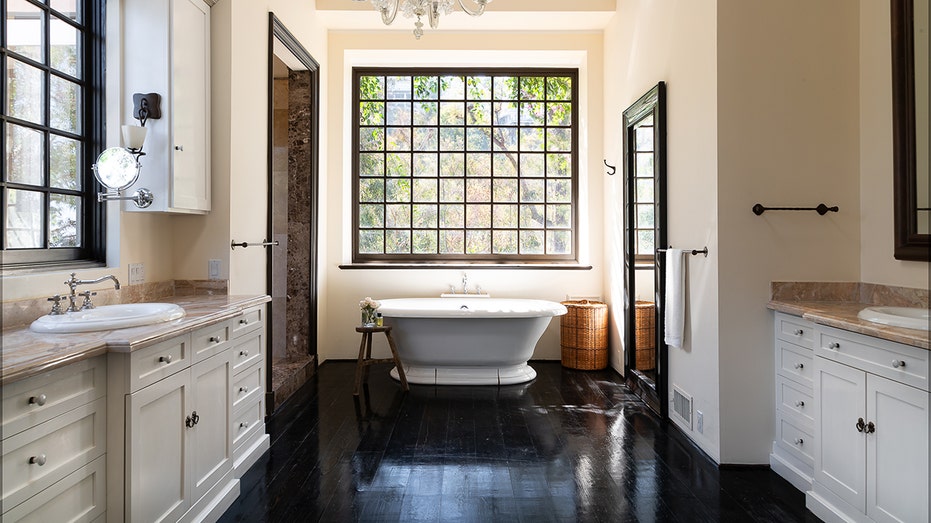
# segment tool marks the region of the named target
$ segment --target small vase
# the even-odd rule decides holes
[[[361,322],[362,326],[367,327],[375,327],[375,309],[361,309]]]

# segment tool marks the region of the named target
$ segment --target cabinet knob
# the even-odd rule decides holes
[[[38,454],[40,455],[29,457],[29,464],[34,464],[39,466],[43,466],[47,462],[47,458],[45,454]]]
[[[828,346],[828,348],[833,350],[837,350],[840,348],[840,344],[837,342],[831,342]]]
[[[805,441],[801,438],[796,438],[794,441],[795,444],[798,445],[802,445],[804,442]]]
[[[249,323],[247,319],[240,319],[239,322],[239,324],[244,325],[248,325],[248,323]]]
[[[895,368],[902,368],[906,367],[906,362],[902,360],[893,360],[892,365]]]
[[[40,406],[44,406],[47,401],[47,396],[44,394],[38,394],[40,395],[30,397],[27,403]]]
[[[212,343],[218,343],[221,341],[219,337],[215,336],[211,336],[208,341]]]
[[[239,426],[241,430],[242,429],[246,429],[249,427],[249,423],[247,422],[241,422]]]
[[[804,364],[802,363],[796,363],[794,366],[795,369],[800,370],[804,368]]]
[[[798,408],[802,408],[805,406],[805,402],[801,400],[797,400],[799,401],[796,401],[795,406]]]
[[[183,145],[175,145],[174,148],[176,151],[180,151],[183,152]]]
[[[185,425],[189,428],[193,428],[199,421],[199,415],[193,410],[191,415],[186,417],[185,421]]]
[[[172,362],[172,358],[173,358],[171,354],[168,355],[159,357],[159,362],[163,362],[164,363],[169,364]]]
[[[239,390],[240,393],[248,393],[249,390],[248,387],[240,387]]]
[[[799,336],[803,335],[804,332],[803,329],[797,329],[794,331],[794,335]]]
[[[854,425],[858,431],[862,433],[864,430],[865,426],[865,422],[862,417],[858,418],[858,422]]]
[[[243,350],[240,352],[240,356],[247,357],[249,356],[249,351],[247,350]]]
[[[865,427],[864,432],[868,434],[874,433],[876,428],[873,422],[868,422]]]

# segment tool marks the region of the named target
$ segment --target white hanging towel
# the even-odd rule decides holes
[[[683,343],[685,316],[685,267],[684,256],[685,250],[669,248],[666,252],[666,276],[664,323],[664,340],[667,345],[681,348]]]

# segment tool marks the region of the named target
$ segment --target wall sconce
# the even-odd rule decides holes
[[[123,196],[121,192],[137,181],[141,167],[140,158],[145,154],[142,150],[147,132],[145,125],[148,119],[160,119],[160,96],[156,93],[141,94],[136,92],[133,96],[134,107],[132,116],[140,122],[140,126],[130,125],[121,125],[121,134],[124,147],[111,147],[101,152],[92,168],[98,181],[107,188],[107,192],[98,194],[98,202],[117,200],[132,200],[138,208],[145,208],[151,205],[154,199],[153,193],[144,187],[139,189],[129,196]]]

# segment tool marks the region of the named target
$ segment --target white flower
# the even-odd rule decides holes
[[[380,303],[372,298],[367,296],[367,297],[359,302],[360,310],[372,310],[376,309],[380,307]]]

